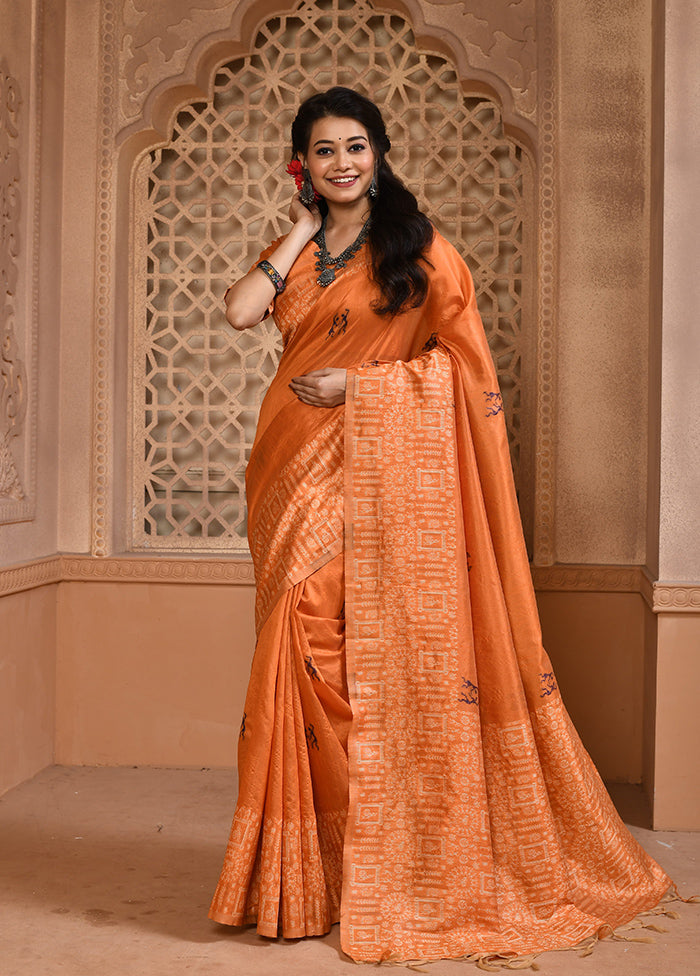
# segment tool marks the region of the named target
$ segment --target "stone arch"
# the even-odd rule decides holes
[[[532,423],[523,424],[524,415],[533,416],[522,379],[534,377],[535,180],[530,148],[505,131],[500,103],[480,93],[486,84],[482,77],[466,90],[456,67],[444,54],[419,48],[413,27],[403,14],[365,0],[299,0],[291,11],[268,14],[247,47],[221,63],[225,46],[217,42],[200,64],[214,65],[212,78],[183,106],[181,85],[169,93],[180,100],[168,140],[148,145],[145,129],[129,141],[139,147],[132,187],[135,292],[133,298],[134,548],[245,550],[244,470],[259,403],[279,353],[271,323],[231,340],[216,322],[221,315],[215,300],[234,276],[248,268],[263,245],[285,229],[279,206],[286,180],[280,155],[297,102],[312,90],[338,82],[363,89],[381,102],[393,140],[392,162],[438,226],[465,253],[474,275],[481,309],[504,390],[513,459],[527,523],[531,506]],[[227,229],[235,219],[241,232],[232,237]],[[160,92],[160,113],[165,113],[166,92]],[[159,115],[155,99],[148,112]]]

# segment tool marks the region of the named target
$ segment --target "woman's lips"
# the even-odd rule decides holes
[[[341,187],[353,185],[359,178],[358,176],[351,176],[353,177],[348,177],[328,178],[328,180],[332,185]]]

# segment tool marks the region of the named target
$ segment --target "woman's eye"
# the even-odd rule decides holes
[[[352,145],[351,144],[350,151],[361,152],[365,150],[366,148],[365,144],[361,143],[357,143]]]

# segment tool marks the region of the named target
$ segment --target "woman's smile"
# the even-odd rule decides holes
[[[354,189],[359,180],[359,175],[352,175],[354,176],[330,177],[326,177],[325,182],[330,183],[332,187],[342,190]]]

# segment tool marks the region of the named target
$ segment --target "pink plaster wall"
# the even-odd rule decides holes
[[[0,601],[0,794],[35,774],[39,770],[52,763],[54,754],[55,680],[56,584],[4,596]]]
[[[700,3],[695,0],[667,0],[666,17],[664,189],[663,339],[662,344],[660,578],[668,580],[700,580],[700,328],[697,321],[700,304],[700,59]]]
[[[659,613],[657,625],[653,825],[663,827],[700,829],[700,710],[696,701],[700,682],[700,612],[688,612],[700,606],[700,354],[700,330],[696,321],[700,299],[700,236],[700,184],[698,164],[700,153],[700,5],[694,0],[667,0],[665,7],[665,63],[663,265],[663,301],[660,346],[661,380],[659,570],[661,581],[680,581],[674,602],[686,605],[680,613]]]
[[[655,829],[700,830],[700,709],[698,705],[698,690],[700,686],[700,613],[663,614],[658,615],[658,633],[655,738],[655,758],[653,824]]]
[[[57,708],[56,759],[61,764],[141,764],[181,766],[234,766],[237,740],[254,641],[252,587],[173,584],[63,582],[59,588],[59,616],[57,646]]]

